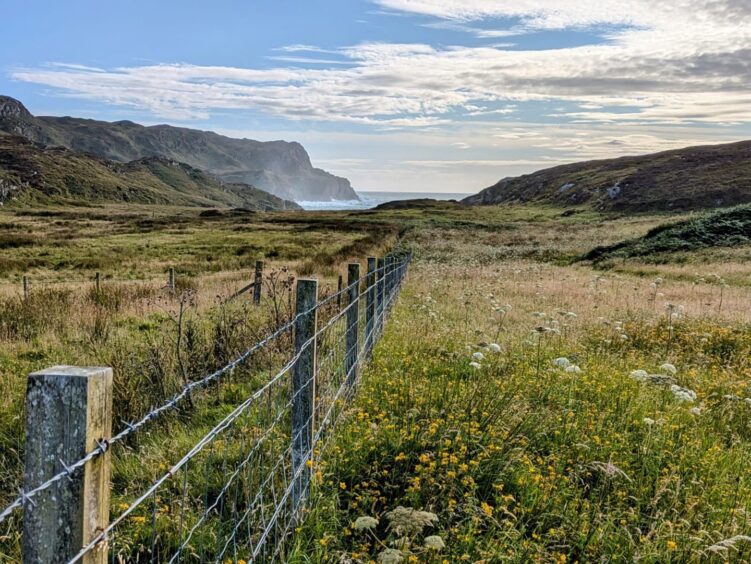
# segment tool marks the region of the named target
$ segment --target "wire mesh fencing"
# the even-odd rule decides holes
[[[118,480],[118,471],[112,484],[112,517],[83,536],[75,549],[60,562],[236,562],[269,561],[279,559],[308,498],[317,459],[324,456],[326,444],[356,386],[360,374],[378,340],[390,310],[398,295],[412,257],[408,254],[394,254],[379,260],[369,259],[367,274],[360,275],[359,265],[350,265],[346,288],[319,300],[316,281],[298,280],[295,317],[221,369],[187,385],[178,394],[108,440],[101,440],[80,460],[60,463],[44,482],[25,487],[16,500],[0,513],[0,524],[15,512],[23,512],[23,517],[41,511],[50,498],[62,499],[82,478],[88,464],[117,447],[116,464],[130,468],[129,481]],[[251,372],[247,362],[254,354],[282,339],[295,345],[275,354],[276,364],[242,379],[235,407],[217,406],[210,424],[197,417],[193,426],[174,432],[174,450],[167,436],[167,455],[155,472],[154,455],[149,449],[134,450],[125,444],[128,437],[141,431],[164,413],[177,409],[190,394],[239,371]],[[24,528],[24,548],[49,540],[32,537],[44,532]],[[158,441],[145,439],[140,446],[154,447]]]

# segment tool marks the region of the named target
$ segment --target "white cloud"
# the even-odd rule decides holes
[[[751,8],[738,8],[733,0],[675,0],[658,3],[648,0],[578,0],[554,5],[547,0],[378,0],[384,8],[423,13],[446,18],[445,25],[467,26],[459,21],[490,17],[519,17],[527,28],[570,28],[596,25],[627,26],[609,32],[610,43],[544,50],[509,50],[503,47],[433,46],[425,44],[364,43],[334,52],[342,59],[280,56],[281,62],[325,64],[328,68],[293,68],[254,69],[165,64],[104,70],[72,65],[17,69],[12,72],[14,79],[57,87],[74,96],[145,109],[162,117],[204,118],[217,109],[252,109],[294,120],[340,121],[389,127],[430,127],[441,124],[485,104],[512,101],[559,100],[582,104],[581,111],[566,117],[598,121],[646,121],[672,123],[685,121],[728,122],[748,121],[751,115]],[[287,53],[333,53],[310,45],[294,45],[279,49]],[[627,111],[612,111],[622,105]]]
[[[279,47],[279,67],[266,69],[164,64],[104,69],[71,64],[12,70],[14,79],[58,88],[70,96],[129,107],[174,120],[208,120],[216,110],[250,110],[315,127],[318,122],[351,123],[362,127],[372,145],[388,139],[403,150],[407,142],[433,151],[409,156],[398,153],[382,162],[412,161],[402,173],[445,184],[448,177],[426,175],[427,162],[444,175],[448,167],[435,164],[451,155],[430,156],[440,151],[438,144],[424,145],[426,136],[469,158],[451,164],[465,173],[474,165],[490,177],[490,161],[499,168],[499,174],[528,172],[544,163],[649,151],[700,142],[734,140],[751,125],[751,4],[737,0],[566,0],[376,0],[379,7],[397,14],[421,14],[437,19],[429,26],[460,31],[480,37],[503,37],[535,31],[596,28],[608,41],[575,47],[527,50],[500,45],[487,46],[369,43],[328,50],[309,45]],[[371,182],[375,163],[342,163],[337,172]],[[530,112],[524,102],[553,102],[537,123],[517,123]],[[359,154],[341,155],[352,160],[370,153],[364,144]],[[292,64],[316,61],[316,68],[295,68]],[[311,58],[317,54],[327,54],[326,61]],[[384,171],[384,182],[397,181]],[[702,132],[691,124],[705,124]],[[727,124],[726,133],[716,124]],[[744,124],[743,130],[729,124]]]

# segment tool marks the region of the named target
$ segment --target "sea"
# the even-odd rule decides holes
[[[425,198],[430,198],[438,200],[460,200],[472,194],[470,193],[441,193],[419,192],[390,192],[368,191],[358,191],[359,200],[308,201],[300,201],[296,202],[305,210],[316,211],[350,210],[371,209],[383,203],[392,201]]]

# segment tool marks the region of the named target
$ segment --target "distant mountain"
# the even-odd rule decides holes
[[[751,141],[730,144],[695,147],[646,155],[585,162],[551,168],[515,178],[507,178],[473,196],[464,199],[463,203],[473,205],[512,202],[534,202],[565,206],[586,206],[599,210],[622,211],[682,211],[731,206],[751,202]]]
[[[34,117],[18,100],[0,95],[0,130],[23,137],[47,147],[61,146],[81,152],[91,153],[114,161],[125,162],[156,156],[187,164],[216,175],[224,181],[250,184],[283,198],[301,201],[353,200],[358,198],[348,180],[313,167],[306,151],[299,143],[282,141],[264,142],[226,137],[212,132],[162,125],[146,127],[129,121],[109,122],[67,117]]]
[[[160,157],[149,157],[126,163],[118,163],[94,155],[81,153],[64,148],[47,148],[34,144],[23,137],[0,133],[0,206],[7,203],[64,204],[86,205],[91,203],[124,202],[141,204],[233,208],[256,210],[300,209],[297,204],[284,200],[246,184],[222,182],[215,177],[185,164]]]

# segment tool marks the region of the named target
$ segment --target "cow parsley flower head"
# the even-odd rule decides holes
[[[640,370],[634,370],[630,372],[629,377],[637,381],[646,381],[647,377],[648,377],[648,373],[644,370],[638,369]]]
[[[562,368],[566,368],[572,365],[571,361],[567,358],[565,357],[560,357],[553,360],[553,364],[558,367]]]
[[[400,550],[392,548],[388,548],[379,553],[378,558],[378,562],[381,564],[397,564],[403,561],[404,558]]]
[[[497,353],[501,351],[501,346],[496,343],[492,343],[488,345],[488,349],[492,352]]]
[[[484,360],[485,357],[484,354],[479,351],[472,354],[472,358],[476,361],[480,361]]]
[[[670,388],[676,399],[681,402],[693,403],[697,398],[697,394],[692,390],[673,384]]]
[[[660,366],[660,370],[664,373],[672,375],[674,375],[678,372],[676,368],[673,364],[669,363],[665,363]]]
[[[648,426],[650,426],[654,425],[655,422],[654,419],[648,417],[644,417],[646,418],[643,418],[643,423]]]
[[[425,527],[430,526],[438,522],[438,516],[431,512],[421,511],[411,508],[406,508],[402,506],[397,507],[385,515],[389,523],[389,528],[398,535],[409,535],[421,533]]]
[[[568,373],[575,373],[577,374],[582,373],[582,369],[577,365],[571,365],[567,367],[566,367],[565,371]]]
[[[440,536],[436,535],[432,535],[424,538],[424,545],[426,549],[431,550],[439,551],[446,547],[443,540]]]
[[[354,522],[353,528],[358,531],[375,528],[378,524],[378,519],[370,516],[361,516]]]
[[[482,366],[480,363],[476,362],[470,362],[469,365],[470,366],[475,369],[478,370],[482,368]]]

